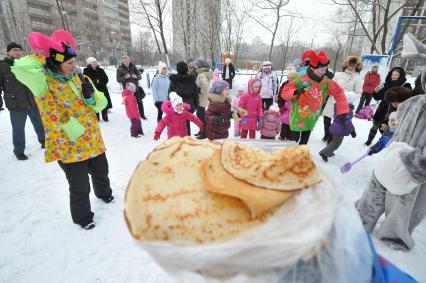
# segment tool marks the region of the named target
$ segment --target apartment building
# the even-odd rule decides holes
[[[10,41],[15,41],[23,44],[27,52],[29,51],[27,43],[28,32],[37,31],[48,34],[57,29],[65,29],[71,32],[76,40],[78,58],[81,63],[89,56],[94,56],[104,63],[115,64],[119,62],[121,55],[127,54],[131,46],[131,38],[128,0],[23,0],[19,1],[11,0],[1,0],[0,5],[0,53],[6,51],[2,47]]]

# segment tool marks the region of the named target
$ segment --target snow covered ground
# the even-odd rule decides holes
[[[0,213],[2,220],[0,224],[0,282],[139,282],[156,283],[172,281],[150,257],[136,246],[129,233],[123,218],[124,194],[128,180],[138,162],[144,159],[149,152],[160,143],[153,140],[156,112],[150,95],[144,101],[148,121],[143,121],[144,137],[137,139],[130,138],[129,129],[130,125],[121,102],[120,86],[115,81],[114,69],[107,69],[111,82],[109,86],[114,107],[111,114],[109,123],[100,122],[109,162],[111,184],[116,198],[113,204],[106,204],[91,195],[92,209],[95,213],[96,229],[84,232],[79,226],[72,224],[69,209],[68,187],[64,174],[56,163],[44,163],[43,152],[38,143],[30,122],[27,122],[26,132],[28,161],[17,161],[12,152],[11,129],[8,110],[0,112]],[[336,156],[325,163],[317,157],[317,153],[324,145],[321,141],[323,132],[321,119],[312,135],[309,146],[318,164],[334,172],[336,180],[344,186],[349,197],[355,201],[367,186],[374,164],[374,157],[367,158],[346,175],[340,175],[339,167],[346,162],[355,159],[367,150],[363,145],[368,134],[370,123],[363,120],[353,119],[359,136],[355,139],[345,138],[342,147],[336,152]],[[376,247],[380,253],[403,270],[409,273],[421,282],[426,282],[426,220],[414,232],[416,247],[411,252],[400,252],[391,250],[376,240]],[[236,83],[246,83],[250,76],[237,76]],[[162,141],[167,137],[163,132]]]

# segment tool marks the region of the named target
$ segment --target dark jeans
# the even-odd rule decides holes
[[[163,114],[162,107],[162,103],[164,102],[159,101],[154,103],[156,108],[157,108],[158,113],[157,116],[157,124],[162,118]]]
[[[13,152],[16,154],[24,153],[26,141],[25,140],[25,127],[27,116],[29,116],[31,122],[37,135],[38,139],[40,143],[44,142],[45,138],[44,128],[42,122],[38,108],[32,108],[28,110],[18,111],[10,111],[10,118],[12,126],[13,136],[13,142],[14,148]]]
[[[263,111],[265,111],[269,109],[269,108],[273,103],[273,98],[262,98],[262,103]]]
[[[70,206],[72,219],[74,223],[84,226],[93,221],[94,214],[91,210],[90,200],[89,196],[90,190],[89,174],[90,174],[95,194],[98,198],[103,199],[107,198],[112,195],[112,191],[110,187],[110,182],[108,176],[108,162],[105,153],[95,157],[83,161],[71,163],[65,163],[58,161],[60,167],[61,167],[65,174],[69,184],[70,198]]]
[[[301,131],[301,136],[299,141],[299,145],[307,144],[308,143],[311,132],[312,131],[303,131],[302,133]]]
[[[323,115],[324,127],[324,135],[323,140],[327,141],[331,139],[332,137],[332,136],[329,131],[330,125],[331,127],[332,120],[331,118],[324,116]]]
[[[372,99],[372,94],[367,93],[363,92],[361,96],[359,104],[355,112],[356,113],[357,113],[364,107],[370,105],[370,103]]]
[[[207,123],[205,114],[206,110],[204,107],[200,107],[200,105],[197,109],[197,113],[196,113],[198,118],[200,119],[203,124],[204,128],[204,133],[201,134],[205,134],[207,130]]]
[[[136,137],[141,134],[143,134],[143,132],[141,124],[141,120],[138,118],[130,118],[131,123],[130,132],[132,137]]]

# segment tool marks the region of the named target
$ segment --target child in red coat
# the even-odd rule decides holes
[[[204,128],[202,122],[194,115],[189,112],[190,107],[188,104],[184,104],[182,98],[175,92],[171,92],[169,95],[170,99],[169,101],[165,101],[162,106],[162,110],[166,115],[158,124],[155,133],[154,139],[157,140],[159,139],[162,132],[167,125],[168,129],[168,139],[169,139],[175,136],[179,136],[181,137],[188,136],[188,131],[186,126],[186,122],[190,121],[196,124],[199,128],[200,132],[204,132]]]
[[[132,83],[127,83],[126,85],[126,89],[124,89],[122,93],[123,101],[122,103],[125,105],[126,113],[131,122],[130,132],[132,137],[138,138],[143,135],[143,132],[141,124],[141,120],[140,112],[139,112],[136,98],[134,94],[136,90],[136,85]]]

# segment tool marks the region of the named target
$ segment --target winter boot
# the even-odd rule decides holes
[[[15,154],[15,155],[18,160],[22,160],[22,161],[24,160],[28,160],[28,157],[23,153],[17,153],[19,154]]]
[[[111,195],[107,197],[102,199],[105,203],[111,203],[114,199],[113,195]]]
[[[328,157],[325,155],[321,153],[319,153],[319,154],[324,161],[327,162],[328,162]]]
[[[85,230],[90,230],[94,228],[95,228],[96,225],[95,222],[91,221],[90,223],[82,225],[80,226]]]

